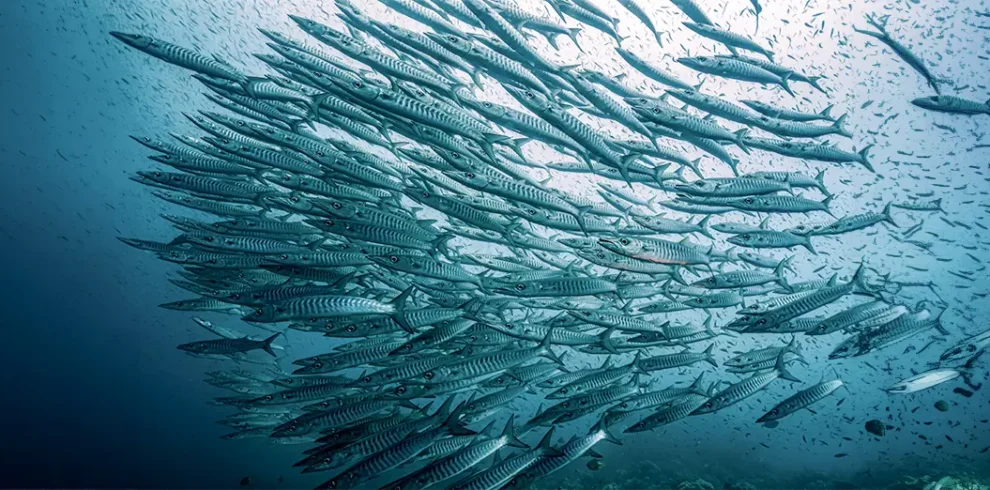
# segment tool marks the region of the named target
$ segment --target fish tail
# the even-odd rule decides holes
[[[847,114],[843,114],[834,122],[832,126],[839,135],[852,138],[852,135],[843,125],[847,117]]]
[[[655,38],[657,42],[659,47],[663,48],[663,44],[662,37],[663,33],[658,31],[654,28],[653,33]]]
[[[638,159],[641,155],[637,153],[630,153],[630,154],[623,156],[620,162],[618,170],[619,170],[622,177],[629,187],[632,188],[631,181],[629,175],[629,168],[630,164]]]
[[[788,288],[789,286],[785,277],[784,276],[784,271],[790,269],[791,265],[791,261],[793,260],[794,256],[792,255],[781,261],[774,269],[775,281],[783,287]]]
[[[718,368],[718,365],[713,355],[713,351],[715,344],[714,342],[709,345],[703,353],[705,356],[704,360],[708,363],[714,367]],[[700,375],[699,378],[700,380]]]
[[[824,180],[825,174],[825,170],[823,169],[816,175],[814,179],[816,183],[816,187],[826,196],[831,195],[825,186]]]
[[[749,130],[748,128],[744,128],[732,133],[736,136],[734,141],[739,148],[746,154],[750,154],[751,152],[747,145],[744,143],[743,138],[748,134]],[[734,174],[738,175],[736,167],[732,167]]]
[[[869,150],[875,145],[869,144],[857,153],[860,157],[860,163],[865,167],[871,172],[876,173],[871,163],[869,162],[868,157]]]
[[[408,321],[404,314],[404,312],[408,299],[412,294],[415,289],[415,286],[410,286],[388,303],[393,306],[394,312],[392,315],[393,320],[404,330],[412,334],[416,334],[416,331]]]
[[[610,327],[603,332],[600,336],[600,341],[604,349],[608,352],[612,354],[619,355],[619,352],[615,349],[614,345],[611,340],[611,335],[615,332],[615,327]]]
[[[283,333],[278,332],[263,341],[262,349],[264,350],[272,356],[277,358],[277,356],[272,347],[272,344],[275,339]]]
[[[891,211],[891,207],[892,203],[888,203],[884,208],[882,212],[883,219],[891,224],[896,227],[900,227],[892,218]]]
[[[865,263],[861,262],[854,274],[851,280],[858,288],[865,292],[873,292],[867,283],[866,284],[865,277],[866,268]]]
[[[800,382],[800,379],[795,376],[788,371],[785,364],[784,357],[784,352],[782,352],[777,358],[775,366],[775,370],[779,373],[780,378],[795,382]]]
[[[830,194],[821,202],[822,206],[826,209],[823,210],[829,214],[834,216],[830,208],[830,204],[834,199],[836,195],[837,194]]]
[[[791,74],[792,73],[786,73],[781,79],[779,84],[787,93],[793,97],[796,97],[795,93],[794,93],[789,85],[788,80]]]
[[[829,93],[825,89],[821,87],[819,83],[818,83],[820,79],[825,78],[824,76],[810,76],[812,77],[807,77],[809,85],[823,93],[827,95]]]
[[[708,227],[708,222],[713,215],[708,215],[696,224],[700,230],[699,232],[710,239],[714,239],[713,235]]]
[[[510,138],[504,135],[493,133],[483,133],[481,140],[476,142],[482,147],[485,154],[493,161],[498,161],[493,146],[495,142],[501,143],[509,140]]]
[[[563,366],[564,365],[563,361],[560,356],[554,353],[551,347],[551,339],[553,331],[552,327],[547,333],[540,345],[542,351],[544,356],[551,360],[559,365]]]

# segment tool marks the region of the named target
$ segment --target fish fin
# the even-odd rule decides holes
[[[703,372],[698,375],[698,376],[694,381],[689,387],[688,390],[696,394],[704,396],[706,395],[706,391],[701,388],[703,381],[705,373]]]
[[[892,203],[888,203],[884,208],[881,214],[882,214],[884,220],[890,223],[896,227],[900,227],[892,218],[891,211],[891,207]]]
[[[792,90],[788,83],[788,79],[789,79],[792,73],[787,73],[781,77],[780,85],[787,93],[793,97],[796,97],[795,93]]]
[[[866,268],[865,263],[861,262],[854,274],[851,280],[855,285],[863,291],[868,293],[872,292],[871,288],[866,284],[865,279],[865,274]]]
[[[952,334],[943,326],[941,320],[941,316],[944,314],[945,310],[943,309],[936,318],[935,323],[935,328],[942,334],[948,336]]]
[[[800,380],[788,371],[785,364],[784,357],[784,352],[778,355],[775,365],[775,369],[779,374],[780,378],[795,382],[800,382]]]
[[[818,115],[829,120],[834,120],[830,113],[834,106],[834,104],[829,104],[828,106],[818,113]]]
[[[572,41],[581,53],[585,53],[584,49],[578,41],[578,35],[583,30],[579,26],[574,28],[567,28],[567,32],[566,34]]]
[[[733,133],[736,137],[734,141],[739,148],[746,154],[750,154],[751,151],[746,144],[741,140],[748,134],[749,130],[748,128],[743,128]],[[737,171],[733,168],[734,174]]]
[[[947,214],[945,210],[941,207],[942,202],[942,198],[939,198],[935,200],[934,199],[933,204],[935,204],[937,209],[944,214]]]
[[[825,174],[825,169],[819,171],[814,178],[815,182],[816,182],[816,186],[822,193],[826,195],[830,195],[830,194],[825,186],[824,180]]]
[[[541,342],[540,346],[543,352],[543,355],[559,365],[563,366],[564,364],[560,356],[556,355],[553,351],[551,347],[551,339],[553,331],[552,327]]]
[[[871,172],[876,173],[871,163],[869,162],[868,157],[869,150],[875,145],[869,144],[857,153],[859,154],[861,161],[859,162]]]
[[[838,276],[837,274],[833,274],[829,279],[827,283],[827,285],[831,287],[832,286],[836,285],[838,280]]]
[[[657,31],[654,29],[653,33],[659,47],[663,48],[662,34],[664,33]]]
[[[282,335],[282,332],[279,332],[267,338],[263,342],[262,348],[273,357],[277,357],[277,356],[272,347],[272,343],[278,336]]]
[[[782,260],[774,269],[775,281],[779,284],[784,287],[788,287],[787,281],[783,274],[785,270],[789,269],[794,256],[793,255],[789,257]]]
[[[392,316],[393,320],[404,330],[411,334],[415,334],[418,332],[410,325],[405,317],[404,312],[405,305],[408,299],[412,294],[415,289],[415,286],[410,286],[388,303],[394,305],[395,311]]]
[[[838,194],[831,194],[833,195],[829,195],[820,203],[826,208],[825,210],[828,214],[834,217],[834,215],[830,209],[829,210],[830,205],[833,200],[837,195]]]
[[[632,187],[629,175],[629,167],[631,163],[639,159],[641,155],[637,153],[630,153],[630,154],[623,156],[620,161],[619,170],[622,177],[629,187],[632,188]]]
[[[852,138],[852,135],[843,125],[848,116],[847,114],[844,114],[837,119],[836,119],[832,126],[836,131],[839,135]]]
[[[541,439],[536,448],[551,457],[555,456],[559,456],[563,454],[562,452],[551,447],[552,438],[556,428],[552,426]]]
[[[804,240],[801,244],[801,245],[814,255],[818,255],[811,242],[810,236],[806,236],[805,235]]]
[[[531,447],[519,440],[515,433],[514,426],[514,421],[515,415],[511,414],[502,432],[501,436],[506,438],[507,442],[507,445],[519,448],[528,449]]]
[[[615,332],[615,327],[610,327],[604,331],[601,335],[601,340],[602,346],[605,350],[611,354],[619,355],[619,352],[615,349],[614,345],[611,340],[611,335]],[[610,360],[606,359],[606,363]]]
[[[612,443],[618,445],[622,445],[622,443],[615,435],[610,432],[604,419],[604,414],[603,417],[592,429],[593,432],[600,430],[604,433],[604,440]]]
[[[710,364],[714,367],[718,368],[718,364],[713,356],[713,351],[715,344],[714,342],[708,346],[703,353],[705,356],[704,360]],[[700,375],[699,378],[700,381]]]
[[[827,95],[828,92],[820,86],[818,82],[821,79],[826,77],[823,76],[812,76],[807,78],[809,84],[814,88]]]

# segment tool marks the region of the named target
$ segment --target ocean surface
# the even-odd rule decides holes
[[[0,241],[3,340],[0,344],[4,424],[0,424],[0,487],[237,488],[245,477],[257,488],[311,488],[328,475],[300,475],[293,467],[301,446],[270,444],[267,439],[221,440],[230,429],[214,422],[231,411],[208,402],[229,393],[203,383],[204,372],[232,368],[231,362],[196,359],[175,348],[178,344],[211,338],[184,313],[157,307],[190,295],[168,282],[179,268],[121,244],[120,236],[168,242],[177,232],[159,214],[177,212],[128,177],[155,165],[130,137],[197,132],[182,115],[210,107],[189,72],[128,48],[108,35],[109,31],[141,33],[221,56],[249,74],[265,72],[251,53],[268,51],[257,27],[304,36],[286,15],[295,14],[336,24],[333,1],[176,0],[0,1],[0,36],[4,60],[0,77]],[[945,310],[941,320],[951,337],[929,332],[868,356],[827,361],[840,336],[800,337],[808,366],[794,366],[803,383],[776,383],[745,402],[715,414],[689,418],[651,432],[625,435],[622,445],[598,444],[604,466],[594,471],[583,458],[537,484],[542,487],[582,488],[669,486],[705,479],[716,488],[809,488],[881,488],[907,481],[905,488],[918,488],[945,475],[990,475],[990,389],[965,397],[951,392],[957,381],[910,395],[888,395],[883,388],[927,368],[949,344],[986,329],[990,309],[985,264],[990,259],[987,211],[990,115],[963,116],[921,110],[909,101],[933,94],[922,77],[874,39],[852,31],[866,26],[866,15],[889,15],[888,29],[926,63],[942,84],[942,93],[979,101],[988,99],[990,5],[976,1],[830,1],[763,0],[758,32],[749,1],[702,2],[712,19],[772,46],[780,63],[821,76],[827,95],[795,83],[796,99],[777,89],[696,74],[672,59],[725,51],[681,26],[686,19],[668,0],[641,0],[666,38],[663,46],[614,0],[598,1],[620,19],[623,46],[663,64],[683,78],[729,100],[754,99],[815,113],[831,103],[833,115],[845,114],[852,139],[829,137],[848,149],[874,145],[868,153],[875,173],[856,165],[809,162],[757,151],[738,155],[740,172],[788,170],[814,175],[823,168],[836,217],[880,210],[889,202],[940,198],[945,214],[894,209],[898,229],[884,224],[849,234],[815,238],[816,256],[799,249],[774,256],[795,255],[793,280],[850,276],[861,261],[896,281],[933,283],[932,287],[905,287],[896,295],[900,303]],[[611,38],[586,28],[583,54],[562,37],[560,59],[592,66],[647,89],[659,89],[620,61]],[[834,376],[842,378],[847,388],[769,429],[753,421],[795,390]],[[288,369],[291,359],[324,352],[330,339],[291,330],[279,341],[281,366]],[[784,344],[790,336],[728,336],[715,339],[719,361],[752,348]],[[692,379],[703,369],[712,380],[728,376],[704,364],[658,377],[660,386]],[[565,175],[550,186],[593,199],[596,189],[587,179]],[[375,2],[353,1],[374,16],[417,29],[423,27]],[[775,217],[776,228],[828,222],[826,214]],[[201,315],[259,338],[268,336],[228,315]],[[703,164],[707,176],[732,176],[726,166],[708,157]],[[870,418],[892,426],[881,439],[863,430]],[[557,440],[587,431],[591,419],[561,429]],[[678,322],[703,322],[704,312],[675,313]],[[519,0],[528,10],[552,14],[540,0]],[[600,365],[602,357],[577,357],[568,361],[583,366]],[[903,231],[924,222],[913,243],[904,240]],[[511,410],[529,415],[538,408],[535,401]],[[986,380],[986,360],[973,377]],[[944,413],[933,406],[942,399],[950,406]],[[550,149],[532,157],[552,159]]]

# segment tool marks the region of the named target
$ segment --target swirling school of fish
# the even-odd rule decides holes
[[[853,136],[829,112],[803,113],[754,100],[735,103],[700,91],[648,59],[621,47],[615,19],[588,0],[548,0],[562,21],[531,13],[509,0],[382,0],[388,7],[429,28],[419,32],[370,17],[349,0],[336,0],[344,31],[310,19],[292,16],[308,40],[262,29],[276,55],[257,54],[277,75],[247,76],[225,61],[144,35],[113,32],[113,36],[137,50],[192,71],[224,113],[204,110],[187,116],[206,136],[134,137],[158,153],[150,158],[175,170],[138,171],[135,181],[154,187],[159,199],[217,217],[210,221],[166,214],[181,234],[168,244],[122,237],[124,242],[182,267],[175,285],[199,297],[162,305],[175,310],[231,313],[274,334],[259,341],[200,318],[195,321],[219,337],[178,347],[197,356],[248,361],[248,352],[260,349],[274,356],[283,327],[339,339],[328,352],[294,361],[293,374],[270,374],[234,369],[210,373],[209,383],[238,393],[216,400],[239,411],[220,422],[237,430],[227,438],[268,437],[280,443],[315,443],[297,465],[305,472],[332,472],[321,488],[361,488],[387,474],[398,478],[382,488],[520,488],[567,465],[619,431],[640,432],[735,405],[779,379],[799,383],[787,365],[804,361],[795,336],[846,333],[829,358],[862,356],[921,333],[944,330],[939,313],[899,304],[886,278],[862,264],[845,279],[791,280],[791,260],[761,255],[759,249],[805,249],[813,255],[812,237],[850,233],[891,220],[890,205],[919,212],[941,211],[940,201],[891,203],[885,210],[841,217],[830,224],[781,230],[729,221],[708,225],[712,215],[831,213],[823,176],[769,170],[740,176],[730,146],[829,164],[849,163],[873,171],[868,155],[811,139],[828,135]],[[704,75],[791,89],[802,82],[824,93],[819,79],[776,64],[772,52],[749,37],[720,28],[691,0],[673,0],[694,33],[723,45],[730,54],[677,59],[679,63]],[[662,96],[630,87],[617,77],[551,59],[561,34],[578,44],[585,28],[613,36],[620,59],[665,88]],[[724,363],[727,372],[745,376],[726,387],[698,378],[688,386],[653,387],[659,372],[710,363],[718,335],[790,334],[791,341],[737,355]],[[940,368],[908,378],[890,389],[893,394],[918,391],[968,374],[990,336],[984,333],[947,349]],[[781,401],[757,421],[768,425],[824,399],[844,385],[840,379],[822,380]],[[662,143],[665,139],[695,147],[729,166],[734,177],[705,179],[697,161]],[[921,108],[966,114],[989,112],[986,105],[941,95],[914,101]],[[582,174],[598,184],[599,202],[551,187],[552,176]],[[938,82],[913,55],[870,18],[877,31],[863,31],[887,44],[938,90]],[[597,421],[589,432],[561,445],[552,442],[555,427],[584,418]],[[524,422],[517,413],[493,428],[511,402],[541,399],[540,411]],[[636,137],[621,137],[590,126],[587,116],[613,121]],[[647,12],[633,0],[619,1],[662,42]],[[804,316],[847,297],[859,303],[828,317]],[[709,311],[705,324],[676,324],[673,312]],[[533,159],[529,146],[551,147],[562,160]],[[709,312],[737,308],[720,329]],[[517,107],[493,102],[495,91],[506,91]],[[546,37],[548,49],[534,47],[529,32]],[[795,195],[795,189],[824,194],[822,201]],[[740,132],[724,128],[719,119],[745,126]],[[711,231],[729,235],[725,251]],[[522,438],[539,430],[531,448]],[[507,456],[482,465],[497,452]]]

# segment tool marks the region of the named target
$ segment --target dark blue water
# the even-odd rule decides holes
[[[299,448],[272,446],[264,440],[224,441],[218,437],[229,431],[213,422],[227,412],[206,402],[223,393],[200,382],[204,372],[224,365],[185,356],[173,346],[205,337],[186,315],[155,307],[184,296],[165,280],[176,268],[119,244],[117,235],[165,240],[173,234],[159,214],[168,210],[127,177],[147,167],[146,151],[127,137],[190,128],[179,113],[204,107],[199,90],[183,71],[124,48],[105,34],[111,30],[143,32],[249,63],[247,54],[264,48],[254,26],[288,30],[285,12],[321,15],[317,2],[189,2],[8,0],[0,3],[0,39],[3,50],[0,83],[0,287],[3,422],[0,426],[0,485],[15,487],[120,487],[207,488],[235,487],[247,475],[259,486],[310,486],[321,481],[297,476],[290,470]],[[655,475],[774,481],[768,487],[814,479],[869,483],[868,476],[989,470],[990,454],[978,452],[990,443],[988,390],[966,400],[943,389],[895,399],[880,390],[938,355],[939,345],[919,357],[902,353],[902,345],[867,362],[842,362],[835,368],[850,387],[818,408],[819,416],[803,413],[771,430],[750,423],[767,406],[792,392],[792,386],[776,386],[742,410],[732,409],[627,440],[623,447],[603,447],[607,468],[594,474],[579,464],[555,477],[560,482],[649,482]],[[963,119],[912,110],[907,100],[929,94],[916,74],[867,39],[848,36],[852,22],[862,27],[862,13],[883,10],[877,3],[829,10],[780,1],[766,6],[761,28],[775,31],[779,49],[790,54],[789,62],[830,76],[831,101],[850,113],[858,147],[873,141],[878,177],[850,168],[829,170],[829,187],[842,193],[836,210],[858,212],[919,192],[936,191],[953,220],[985,223],[987,150],[977,147],[989,126],[987,116]],[[988,259],[986,232],[947,225],[934,216],[898,214],[909,227],[923,217],[935,246],[929,253],[869,232],[818,246],[827,253],[798,261],[804,277],[824,264],[848,274],[861,257],[905,280],[934,280],[949,308],[946,319],[955,337],[985,329],[987,283],[981,260]],[[935,63],[939,75],[952,79],[957,95],[986,99],[987,42],[978,26],[990,22],[973,14],[988,7],[974,2],[896,2],[893,21],[922,57]],[[814,363],[801,376],[808,385],[828,369],[822,359],[835,341],[809,345]],[[880,417],[901,429],[878,441],[863,436],[862,421]],[[728,7],[712,6],[729,19],[749,3],[733,0]],[[944,269],[978,271],[973,282],[946,275]],[[931,407],[940,398],[952,402],[950,412],[938,412]],[[315,341],[292,335],[301,352]],[[829,22],[823,34],[810,35],[822,20]],[[807,93],[814,105],[823,105],[819,95]],[[933,298],[916,291],[913,301]],[[928,271],[905,269],[905,262]]]

